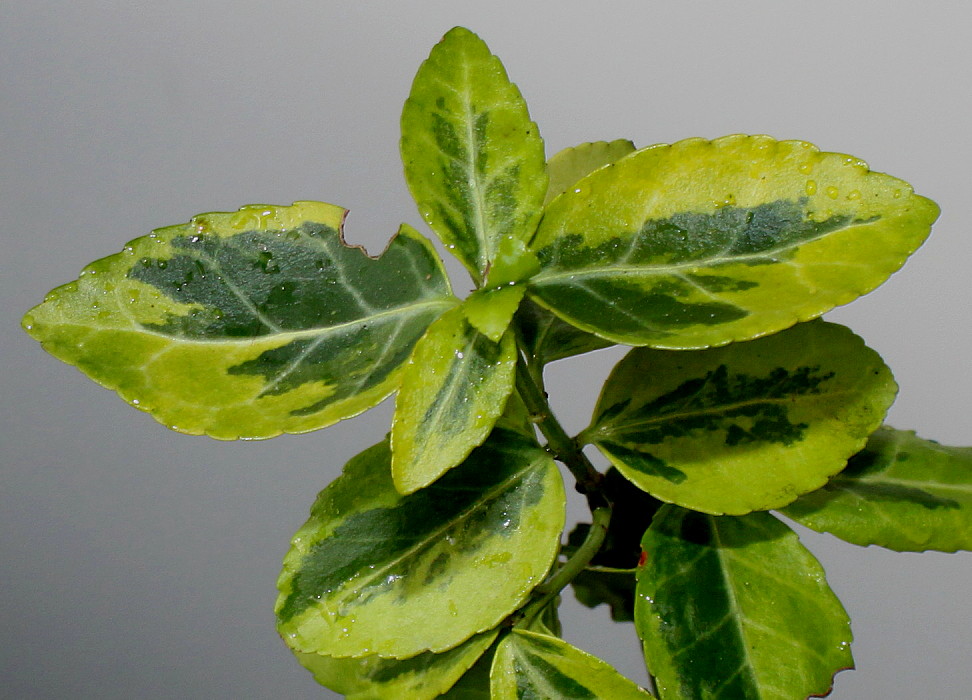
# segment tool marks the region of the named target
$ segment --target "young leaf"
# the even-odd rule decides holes
[[[411,700],[433,700],[451,688],[488,649],[497,635],[496,629],[475,636],[458,646],[442,653],[425,652],[404,660],[369,656],[358,658],[337,658],[293,651],[299,662],[312,673],[318,683],[345,696],[349,700],[371,700],[407,698]]]
[[[868,436],[879,427],[896,394],[896,384],[881,358],[847,328],[817,320],[754,341],[689,353],[638,348],[630,352],[613,370],[599,398],[592,424],[579,438],[596,444],[628,479],[660,500],[713,514],[738,514],[784,506],[803,494],[820,487],[863,447]]]
[[[549,181],[545,202],[545,206],[556,197],[569,189],[582,178],[599,168],[614,162],[635,150],[634,144],[628,140],[621,139],[610,142],[601,141],[582,144],[578,146],[561,150],[549,159],[547,166]]]
[[[317,429],[370,408],[395,389],[400,369],[429,323],[456,303],[438,257],[427,240],[405,226],[378,258],[369,258],[362,248],[346,246],[341,236],[344,209],[324,203],[298,202],[291,206],[250,205],[235,213],[203,213],[184,225],[164,228],[130,242],[122,252],[88,265],[77,281],[55,289],[23,319],[26,330],[50,352],[175,430],[223,439],[262,438]]]
[[[493,700],[521,700],[529,698],[570,698],[576,700],[598,700],[604,698],[615,700],[648,700],[651,695],[623,676],[607,663],[555,637],[515,628],[498,645],[491,671],[491,688]]]
[[[532,246],[544,268],[531,282],[532,295],[567,321],[618,343],[673,349],[705,348],[769,334],[818,316],[879,286],[922,243],[939,212],[934,202],[913,194],[909,185],[893,177],[869,171],[864,162],[842,154],[823,153],[803,141],[777,141],[768,137],[735,135],[712,141],[696,139],[645,148],[593,173],[549,204]]]
[[[406,180],[424,219],[446,245],[469,270],[477,284],[482,284],[504,236],[526,242],[536,229],[547,184],[543,144],[538,131],[516,86],[511,83],[499,59],[491,54],[485,43],[470,31],[458,27],[447,33],[418,71],[403,110],[401,147]]]
[[[555,557],[565,517],[565,496],[559,471],[550,457],[530,437],[499,429],[461,465],[429,487],[408,496],[399,495],[390,477],[390,452],[386,440],[350,460],[343,474],[320,494],[307,523],[295,534],[278,582],[277,618],[280,634],[294,650],[337,657],[378,655],[393,658],[406,658],[425,651],[442,652],[495,625],[524,602],[530,591],[543,579]]]
[[[467,322],[461,307],[449,311],[434,323],[419,342],[404,372],[397,398],[391,435],[392,453],[392,473],[396,487],[403,493],[410,493],[431,483],[462,460],[485,439],[501,414],[513,388],[516,353],[515,340],[512,332],[505,333],[498,343],[481,334]]]
[[[943,551],[972,550],[972,447],[948,447],[917,437],[913,432],[884,427],[872,435],[864,449],[850,459],[847,468],[835,476],[822,488],[802,496],[782,511],[785,515],[814,530],[831,533],[847,541],[861,545],[875,544],[897,551]]]
[[[466,318],[475,329],[495,343],[500,341],[507,329],[523,297],[526,290],[524,285],[477,290],[463,301],[462,308]]]
[[[638,571],[635,624],[662,700],[728,699],[737,700],[788,700],[828,694],[835,672],[852,667],[850,622],[838,599],[826,584],[823,569],[792,531],[768,513],[756,513],[741,517],[716,517],[667,505],[659,512],[643,539],[645,564]]]

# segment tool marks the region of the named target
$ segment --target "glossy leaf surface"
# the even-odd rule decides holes
[[[897,551],[935,550],[949,552],[972,549],[972,447],[949,447],[917,437],[913,432],[884,427],[872,435],[864,449],[849,460],[848,467],[832,478],[824,487],[803,496],[782,511],[785,515],[814,530],[831,533],[847,541],[861,545],[875,544]]]
[[[401,147],[406,180],[423,218],[479,283],[483,281],[503,239],[508,237],[525,242],[535,232],[547,184],[543,143],[517,88],[510,82],[500,60],[491,54],[484,42],[467,29],[456,28],[447,33],[419,69],[403,110]]]
[[[544,269],[531,281],[532,293],[540,302],[574,325],[620,343],[675,349],[705,348],[766,335],[815,317],[880,285],[922,243],[939,212],[934,202],[913,194],[909,185],[893,177],[869,171],[864,162],[842,154],[824,153],[804,142],[738,135],[711,141],[696,139],[642,149],[592,174],[550,204],[532,245]]]
[[[592,425],[581,437],[596,444],[628,479],[660,500],[715,514],[737,514],[780,507],[823,485],[827,479],[845,466],[847,459],[863,447],[868,436],[879,427],[896,394],[896,384],[880,357],[847,328],[817,320],[758,340],[689,353],[635,348],[613,370],[598,401]]]
[[[410,493],[431,483],[462,460],[485,439],[502,413],[513,388],[516,346],[512,332],[506,333],[497,344],[470,326],[461,307],[449,311],[433,324],[417,345],[403,375],[396,403],[391,439],[393,453],[392,472],[395,484],[402,493]]]
[[[442,652],[495,625],[518,606],[546,574],[556,554],[565,516],[563,481],[553,460],[532,440],[520,434],[499,429],[461,465],[430,486],[406,497],[399,494],[390,478],[390,452],[385,441],[351,459],[342,475],[319,495],[306,524],[295,534],[279,579],[276,611],[280,634],[293,649],[336,657],[377,655],[404,659],[424,651]]]
[[[466,318],[473,327],[493,342],[499,342],[506,331],[526,291],[525,285],[503,287],[496,289],[484,289],[475,291],[463,301],[462,307]]]
[[[484,653],[498,634],[494,630],[473,637],[455,648],[436,654],[428,651],[406,659],[389,659],[376,656],[357,658],[336,658],[313,654],[294,652],[299,662],[313,674],[318,683],[345,696],[349,700],[393,700],[406,698],[410,700],[432,700],[451,688]]]
[[[850,623],[844,609],[826,583],[823,569],[792,531],[770,514],[756,513],[741,517],[712,516],[668,505],[659,512],[644,538],[645,564],[639,569],[635,624],[644,647],[646,661],[653,674],[662,700],[790,700],[828,693],[834,673],[852,667]]]
[[[50,352],[175,430],[225,439],[270,437],[285,432],[302,432],[320,428],[370,408],[396,388],[399,372],[419,337],[436,317],[455,304],[441,264],[427,240],[405,227],[378,258],[369,258],[361,248],[347,246],[340,235],[345,210],[325,203],[299,202],[290,207],[251,206],[234,213],[203,213],[184,225],[167,227],[130,242],[123,252],[92,263],[76,281],[56,289],[23,319],[26,329]]]
[[[607,663],[555,637],[524,630],[515,629],[498,644],[491,672],[492,700],[524,700],[556,698],[569,698],[573,700],[645,700],[653,696],[619,673]]]
[[[621,139],[609,142],[603,141],[585,143],[575,147],[563,149],[550,158],[547,166],[549,181],[545,204],[569,189],[582,178],[599,168],[612,163],[635,150],[634,144],[628,140]]]

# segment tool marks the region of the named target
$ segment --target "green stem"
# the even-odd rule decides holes
[[[543,387],[534,378],[535,374],[521,351],[517,357],[516,387],[531,416],[531,420],[535,423],[547,441],[547,450],[559,461],[565,465],[576,479],[578,491],[588,496],[592,510],[608,504],[600,493],[600,487],[603,476],[593,465],[583,452],[579,443],[568,435],[554,415],[550,407]]]
[[[536,597],[523,610],[520,626],[527,627],[575,577],[583,571],[600,549],[606,537],[612,514],[610,506],[596,508],[592,514],[592,523],[584,542],[554,575],[535,589]]]

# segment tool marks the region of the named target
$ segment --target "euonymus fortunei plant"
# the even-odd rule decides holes
[[[773,512],[855,543],[905,551],[969,549],[972,544],[972,448],[945,447],[881,424],[897,388],[881,357],[850,331],[818,317],[880,285],[924,241],[939,209],[900,180],[868,169],[863,161],[801,142],[740,135],[637,149],[628,141],[587,143],[545,159],[544,145],[519,92],[480,38],[459,27],[448,33],[419,70],[403,112],[401,149],[407,182],[425,222],[468,271],[476,287],[464,300],[455,296],[434,247],[406,224],[377,258],[343,242],[343,208],[314,201],[205,214],[131,241],[120,254],[100,259],[26,315],[23,325],[45,348],[175,430],[222,439],[256,439],[315,430],[358,414],[397,391],[391,434],[350,461],[339,478],[321,492],[283,561],[276,612],[280,635],[319,682],[352,698],[647,698],[650,693],[559,636],[557,601],[568,584],[587,606],[609,603],[614,620],[633,620],[659,698],[801,698],[828,693],[835,672],[852,666],[850,622],[813,557]],[[544,365],[614,344],[633,346],[604,384],[588,428],[569,436],[546,402]],[[565,532],[565,487],[559,461],[591,505],[592,521]],[[586,446],[594,446],[614,465],[603,473],[588,460]]]

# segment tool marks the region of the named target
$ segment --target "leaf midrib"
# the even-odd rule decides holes
[[[592,433],[596,435],[609,435],[623,434],[631,428],[639,428],[689,418],[711,415],[716,415],[723,412],[749,406],[756,406],[772,404],[792,404],[796,399],[813,397],[816,401],[823,397],[836,397],[854,393],[850,390],[836,390],[822,393],[782,397],[778,399],[766,398],[754,399],[695,410],[661,415],[651,418],[621,423],[620,418],[624,413],[610,423],[599,425]]]
[[[477,175],[476,162],[479,144],[475,137],[475,129],[474,124],[475,114],[471,100],[472,84],[469,62],[465,60],[461,65],[462,73],[461,80],[464,88],[460,95],[460,105],[464,112],[464,122],[467,144],[467,181],[472,197],[472,218],[477,231],[473,231],[479,242],[478,258],[477,262],[480,275],[484,274],[489,258],[489,252],[487,248],[487,238],[484,195]]]
[[[722,578],[727,598],[727,606],[729,610],[731,619],[744,654],[737,668],[737,673],[744,672],[750,676],[752,684],[758,688],[759,684],[751,657],[745,650],[748,649],[746,631],[742,620],[743,616],[733,582],[730,578],[729,573],[728,559],[723,552],[723,545],[717,523],[713,516],[706,516],[709,520],[712,533],[713,549],[719,565],[719,571]]]
[[[845,226],[829,229],[818,235],[802,239],[792,244],[779,246],[755,253],[726,257],[718,254],[677,263],[667,263],[632,265],[600,264],[574,268],[561,268],[556,264],[548,268],[549,272],[540,271],[531,281],[540,282],[556,281],[563,278],[591,277],[620,275],[641,276],[664,276],[678,273],[685,270],[701,269],[705,270],[722,266],[751,263],[794,264],[789,261],[774,259],[779,255],[793,252],[804,246],[826,238],[851,228],[870,225],[874,221],[861,221],[853,220]],[[630,234],[632,240],[636,239],[640,234],[636,232]],[[867,267],[862,261],[855,261],[858,267]]]
[[[438,299],[397,306],[372,315],[344,323],[301,330],[251,336],[215,337],[211,338],[182,336],[166,333],[141,325],[129,316],[136,325],[129,329],[98,325],[90,323],[57,323],[63,327],[77,327],[86,329],[116,332],[128,332],[159,337],[175,342],[189,344],[220,345],[248,345],[263,342],[269,339],[290,341],[349,330],[356,326],[399,315],[408,315],[417,314],[421,309],[435,306],[452,307],[458,303],[457,299]]]

